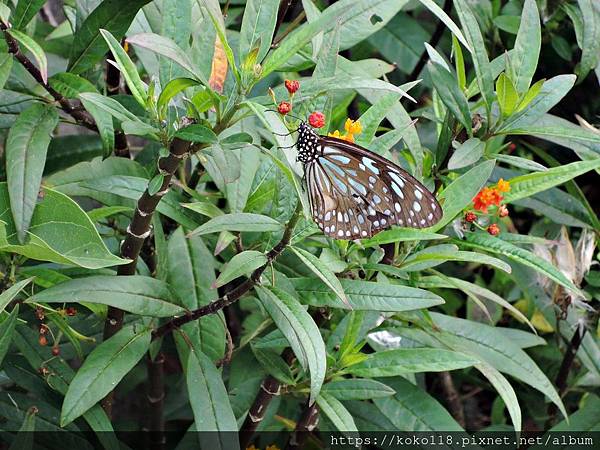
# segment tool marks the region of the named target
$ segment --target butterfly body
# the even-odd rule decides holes
[[[319,136],[308,124],[302,122],[298,128],[298,139],[296,144],[298,151],[298,158],[304,165],[309,197],[313,218],[321,230],[327,235],[336,239],[362,239],[370,237],[383,230],[395,225],[414,228],[423,228],[432,226],[442,218],[442,210],[435,197],[417,180],[407,172],[390,161],[356,144],[332,137]]]

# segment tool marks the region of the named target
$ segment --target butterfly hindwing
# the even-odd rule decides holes
[[[369,237],[393,225],[416,228],[429,227],[441,219],[442,211],[435,197],[417,180],[400,167],[376,154],[356,145],[336,138],[320,137],[318,155],[312,162],[306,164],[306,173],[308,188],[314,219],[325,234],[336,239],[361,239]]]

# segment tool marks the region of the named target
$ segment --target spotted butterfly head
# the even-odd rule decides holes
[[[317,155],[319,136],[309,124],[303,121],[302,121],[298,127],[298,138],[296,144],[298,151],[298,160],[303,163],[306,164],[316,161]]]

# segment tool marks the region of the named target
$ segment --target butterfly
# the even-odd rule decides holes
[[[422,184],[407,172],[392,162],[360,146],[338,138],[318,135],[311,126],[305,122],[299,122],[296,146],[298,150],[298,160],[304,164],[305,175],[312,216],[317,225],[327,236],[337,239],[353,240],[368,238],[394,225],[413,228],[423,228],[432,226],[442,218],[442,210],[434,195]]]

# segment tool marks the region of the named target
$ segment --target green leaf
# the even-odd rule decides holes
[[[498,78],[496,82],[496,92],[499,104],[503,117],[508,117],[514,112],[519,100],[518,94],[510,78],[503,73]]]
[[[61,412],[60,425],[64,427],[83,414],[108,394],[125,375],[134,367],[147,351],[150,345],[151,329],[140,329],[139,324],[136,331],[136,326],[129,326],[122,329],[113,336],[96,347],[87,357],[71,382],[65,396]]]
[[[501,15],[493,18],[493,22],[499,29],[511,34],[518,35],[519,26],[521,22],[521,16],[513,15]]]
[[[249,274],[256,269],[268,263],[267,257],[261,252],[249,250],[237,254],[223,267],[213,287],[220,287],[241,276]]]
[[[482,158],[485,148],[485,142],[483,142],[477,138],[471,138],[458,146],[453,153],[450,158],[447,165],[449,170],[454,170],[466,167],[476,163]]]
[[[339,279],[336,276],[321,260],[311,253],[303,249],[295,247],[289,247],[307,267],[329,287],[346,306],[351,307]]]
[[[581,296],[585,296],[561,271],[548,262],[529,251],[516,246],[510,243],[482,232],[476,233],[467,233],[465,241],[457,241],[457,244],[463,244],[469,247],[476,248],[480,250],[487,251],[501,255],[532,268],[536,270],[569,290]]]
[[[187,364],[186,378],[188,393],[194,416],[196,431],[200,432],[198,438],[202,448],[229,450],[240,449],[237,435],[238,427],[230,404],[227,391],[223,383],[221,374],[210,359],[195,347],[190,353]]]
[[[512,155],[499,154],[495,154],[494,158],[499,162],[508,164],[518,168],[524,169],[528,171],[532,171],[537,172],[542,171],[546,171],[549,169],[547,167],[530,159],[520,157]]]
[[[499,259],[475,252],[457,251],[444,252],[436,253],[435,250],[428,251],[435,247],[429,247],[422,251],[414,254],[405,259],[399,267],[401,270],[412,271],[423,270],[422,266],[424,262],[427,267],[434,267],[435,265],[444,263],[448,261],[463,261],[489,265],[507,273],[511,273],[511,269],[510,265]]]
[[[281,223],[270,217],[262,215],[249,213],[236,213],[234,214],[227,214],[215,217],[197,228],[190,233],[192,235],[201,235],[223,231],[258,232],[280,231],[283,227]]]
[[[156,175],[149,181],[147,190],[149,195],[152,196],[156,195],[160,190],[164,182],[164,175],[160,173]]]
[[[13,334],[18,317],[19,310],[19,306],[17,303],[9,315],[0,323],[0,366],[2,366],[2,363],[9,349],[13,336]]]
[[[28,233],[29,237],[28,243],[20,246],[16,237],[17,232],[10,211],[8,191],[6,183],[0,183],[0,221],[5,222],[0,228],[0,250],[18,253],[33,259],[83,267],[93,269],[129,263],[128,259],[121,259],[110,252],[99,235],[94,225],[78,204],[64,194],[47,188],[43,189],[43,198],[37,204],[32,217]]]
[[[357,376],[372,377],[386,377],[418,372],[438,372],[465,368],[480,363],[478,359],[463,353],[453,351],[431,348],[398,348],[400,349],[388,350],[369,354],[365,360],[346,368],[345,371]]]
[[[20,30],[24,30],[30,22],[35,16],[43,6],[45,2],[44,0],[19,0],[14,12],[12,23],[13,28]]]
[[[566,182],[589,171],[600,168],[600,158],[593,160],[576,162],[551,168],[542,172],[531,173],[523,175],[510,179],[510,191],[505,194],[505,202],[512,202],[524,198],[529,197],[537,193]]]
[[[574,431],[587,431],[587,433],[593,433],[597,431],[600,425],[600,398],[596,395],[592,393],[587,393],[582,399],[578,410],[569,415],[568,419],[562,421],[550,429],[548,433],[540,438],[544,443],[553,436],[556,440],[556,434],[549,435],[549,433],[568,433]],[[573,448],[573,445],[565,445],[558,448],[565,449]],[[539,450],[545,446],[540,445],[530,448]]]
[[[403,378],[398,377],[391,380],[386,380],[387,384],[397,392],[394,396],[374,400],[375,404],[384,416],[390,420],[394,429],[413,432],[432,431],[446,432],[453,431],[463,431],[460,426],[440,403],[420,388]]]
[[[317,398],[317,403],[320,409],[329,419],[337,429],[347,435],[353,435],[358,437],[358,430],[352,416],[339,400],[325,392],[321,392]]]
[[[517,113],[521,111],[530,104],[533,100],[540,92],[545,82],[545,79],[542,79],[533,84],[525,94],[522,99],[519,103],[516,109]]]
[[[430,232],[425,230],[408,228],[395,227],[388,230],[385,230],[368,239],[361,240],[361,245],[366,248],[379,245],[390,243],[410,241],[436,240],[441,239],[446,239],[447,236]]]
[[[107,97],[97,93],[90,92],[80,93],[79,97],[86,106],[89,102],[90,103],[113,116],[118,120],[122,122],[130,121],[144,123],[115,99]]]
[[[175,137],[180,139],[197,143],[215,143],[219,140],[213,130],[205,126],[198,124],[193,124],[179,130],[175,133]]]
[[[310,316],[298,301],[288,293],[276,288],[269,288],[257,287],[256,290],[263,306],[286,338],[302,367],[310,372],[310,403],[312,404],[318,396],[324,381],[326,370],[326,351],[319,329]]]
[[[326,393],[334,397],[339,400],[364,400],[387,397],[395,394],[395,391],[387,385],[375,380],[367,379],[354,378],[352,379],[343,379],[335,380],[325,384],[321,393]]]
[[[248,55],[253,47],[258,46],[258,51],[256,57],[256,61],[260,63],[269,51],[276,24],[279,5],[279,0],[250,0],[246,2],[240,31],[239,44],[239,54],[242,58],[246,55]]]
[[[471,116],[466,97],[459,87],[455,76],[446,69],[438,64],[431,62],[427,66],[432,79],[433,84],[441,99],[444,104],[464,127],[468,134],[472,135],[472,129]]]
[[[366,112],[361,115],[360,120],[362,127],[362,133],[356,138],[356,143],[364,146],[370,144],[374,138],[380,124],[394,105],[400,100],[401,95],[397,93],[390,93],[384,95],[373,104]]]
[[[4,23],[9,23],[9,21],[11,14],[11,10],[8,5],[4,4],[5,3],[0,3],[0,20]]]
[[[431,230],[436,231],[441,229],[455,218],[455,216],[463,210],[467,206],[486,183],[490,176],[495,165],[495,160],[481,162],[454,181],[440,194],[439,198],[444,200],[443,204],[444,214],[440,222],[433,226]]]
[[[79,74],[90,69],[103,58],[108,50],[108,46],[100,34],[100,28],[110,31],[117,41],[123,38],[137,13],[145,5],[151,0],[132,0],[124,3],[120,0],[103,0],[91,13],[75,33],[68,67],[69,72]]]
[[[220,215],[223,215],[224,213],[220,208],[213,203],[207,202],[197,202],[193,203],[182,203],[181,206],[182,206],[210,218],[213,218]]]
[[[218,37],[223,47],[224,52],[228,61],[229,66],[238,82],[240,82],[240,77],[233,52],[228,42],[226,32],[223,14],[222,14],[220,5],[218,0],[199,0],[199,4],[205,8],[209,15],[215,29]]]
[[[582,53],[580,65],[578,72],[578,76],[582,79],[587,75],[589,71],[595,68],[599,64],[600,44],[600,11],[597,4],[592,0],[578,0],[577,2],[580,9],[583,20],[583,32],[581,45]]]
[[[564,97],[574,85],[576,77],[573,75],[560,75],[545,81],[538,95],[530,102],[528,106],[520,111],[515,113],[499,126],[496,132],[507,134],[511,133],[513,129],[519,128],[525,125],[533,124],[538,120]]]
[[[490,109],[494,99],[493,90],[493,80],[488,56],[483,37],[476,18],[471,10],[469,3],[465,0],[456,0],[454,4],[467,40],[471,49],[473,49],[472,56],[480,92],[488,110]]]
[[[182,91],[188,88],[200,85],[199,81],[189,78],[175,78],[167,83],[167,84],[161,92],[158,99],[157,103],[157,107],[158,111],[163,111],[167,107],[170,100]]]
[[[290,367],[279,354],[274,351],[267,349],[262,349],[252,345],[252,350],[256,358],[260,363],[264,369],[264,370],[282,383],[288,385],[294,385],[295,383],[294,377]]]
[[[219,297],[217,290],[211,288],[215,281],[215,274],[216,262],[200,236],[194,236],[186,238],[183,227],[179,227],[169,236],[167,252],[167,279],[172,290],[177,294],[185,308],[192,310],[210,303]],[[220,313],[206,316],[184,325],[182,329],[193,341],[196,336],[199,341],[198,349],[215,361],[223,357],[225,349],[226,337],[224,316]],[[189,344],[176,340],[182,363],[186,362],[189,349]]]
[[[35,424],[36,424],[35,420],[36,415],[39,411],[37,407],[33,406],[27,412],[19,432],[12,442],[8,450],[28,450],[33,449],[34,441]]]
[[[20,281],[11,286],[0,294],[0,314],[6,307],[20,292],[25,287],[35,278],[33,277]]]
[[[57,73],[50,77],[48,81],[51,87],[64,96],[70,99],[73,98],[77,98],[80,93],[89,92],[93,92],[98,93],[98,91],[93,84],[83,77],[67,72]]]
[[[48,62],[44,51],[40,45],[33,39],[26,34],[15,29],[10,29],[6,31],[8,33],[32,54],[38,66],[43,82],[47,84],[48,78]]]
[[[521,411],[516,394],[513,388],[506,378],[496,369],[492,366],[488,364],[483,363],[475,365],[475,366],[491,383],[500,395],[509,412],[515,431],[521,431],[521,420],[522,418]]]
[[[12,69],[13,63],[13,56],[9,52],[4,54],[0,54],[0,90],[4,88],[5,84],[9,77]]]
[[[98,275],[74,279],[57,284],[34,295],[26,302],[51,303],[60,303],[71,302],[84,304],[87,302],[112,306],[134,314],[153,317],[169,317],[184,314],[184,308],[172,302],[177,298],[166,283],[154,278],[136,275],[128,276],[109,276]]]
[[[148,187],[148,180],[139,176],[117,175],[104,174],[102,177],[92,177],[85,181],[81,181],[78,186],[80,190],[73,190],[79,195],[85,195],[107,204],[123,204],[118,200],[113,200],[111,196],[118,196],[130,200],[131,208],[135,207],[135,202],[141,197]],[[197,223],[190,213],[179,206],[184,197],[171,189],[165,196],[163,196],[157,207],[157,211],[174,220],[180,224],[188,228],[194,228]]]
[[[24,243],[37,200],[46,158],[47,149],[51,139],[51,134],[58,123],[59,118],[56,110],[52,105],[34,104],[21,113],[9,131],[6,143],[6,160],[7,178],[11,209],[18,238],[20,243]]]
[[[61,358],[52,358],[48,359],[50,354],[47,347],[43,347],[38,344],[38,333],[32,329],[27,327],[19,327],[15,329],[14,340],[15,345],[33,369],[37,371],[40,367],[45,366],[49,368],[53,375],[48,383],[50,388],[64,395],[67,391],[69,383],[75,375],[74,370]],[[95,405],[84,414],[83,417],[97,436],[102,445],[109,450],[119,450],[121,447],[115,435],[110,421],[104,412],[100,405]]]
[[[413,287],[364,281],[343,279],[339,280],[352,308],[356,310],[393,311],[397,312],[415,310],[445,303],[442,298],[431,292]],[[291,278],[290,281],[303,300],[310,305],[319,307],[326,306],[339,308],[343,306],[339,301],[336,296],[325,284],[316,282],[315,278]]]
[[[110,32],[104,29],[100,29],[99,31],[106,42],[125,81],[131,93],[138,103],[144,108],[146,107],[147,91],[147,87],[140,77],[136,67],[127,54],[121,45]]]
[[[383,26],[383,22],[376,27],[371,24],[370,19],[374,13],[381,12],[381,8],[386,6],[389,11],[389,6],[396,6],[390,10],[394,13],[388,18],[391,18],[404,3],[397,0],[342,0],[331,6],[321,13],[317,19],[300,27],[281,42],[277,49],[268,55],[264,62],[262,76],[263,78],[284,64],[295,54],[300,50],[315,36],[321,32],[327,33],[336,27],[340,27],[340,36],[349,35],[348,39],[354,40],[360,35],[362,39]],[[344,26],[352,26],[352,30],[344,30]]]
[[[85,108],[92,116],[96,124],[102,142],[103,154],[106,156],[111,155],[115,147],[114,127],[112,114],[104,109],[99,107],[95,103],[84,98],[80,97],[82,104]]]
[[[153,33],[142,33],[128,37],[127,41],[132,44],[151,51],[171,60],[193,75],[195,79],[201,82],[204,86],[209,87],[208,81],[201,71],[195,67],[187,53],[182,50],[177,44],[170,39]]]
[[[521,15],[520,24],[515,43],[513,52],[510,58],[510,79],[514,83],[514,87],[520,95],[528,90],[538,65],[538,61],[541,45],[541,27],[538,9],[535,0],[525,0]]]
[[[439,330],[427,332],[432,339],[425,338],[421,332],[414,333],[405,328],[397,329],[401,334],[424,344],[453,349],[462,352],[467,352],[479,358],[501,372],[506,373],[528,384],[543,393],[559,407],[566,417],[566,411],[558,394],[549,379],[529,356],[513,342],[504,335],[503,329],[468,320],[456,318],[437,313],[430,313],[433,321]]]

